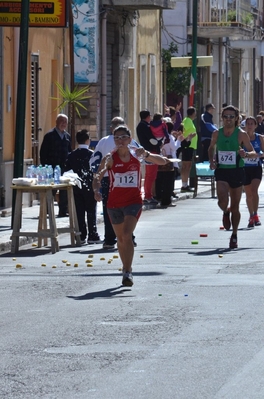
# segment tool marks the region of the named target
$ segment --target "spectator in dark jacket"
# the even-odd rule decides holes
[[[155,153],[160,154],[160,147],[161,143],[159,143],[157,139],[156,140],[150,129],[150,125],[151,117],[150,112],[147,110],[142,110],[140,113],[140,121],[136,128],[138,139],[140,143],[146,150],[152,152],[150,153]]]
[[[208,149],[210,145],[211,141],[211,138],[213,131],[217,130],[217,128],[213,123],[213,113],[215,108],[213,104],[211,103],[210,103],[205,106],[205,112],[201,115],[200,126],[200,133],[203,150],[203,161],[209,161],[208,153]]]
[[[72,151],[71,146],[71,139],[69,134],[66,130],[68,122],[68,117],[64,114],[58,114],[56,120],[56,126],[51,130],[45,134],[40,150],[40,161],[42,165],[52,165],[53,169],[57,165],[59,165],[61,169],[61,174],[63,174],[65,170],[65,163],[69,153]],[[66,190],[61,190],[59,193],[59,212],[58,217],[63,217],[68,216],[67,194]],[[54,195],[56,194],[56,190],[54,190]]]
[[[89,149],[90,139],[89,132],[85,129],[84,129],[77,132],[76,136],[76,140],[78,144],[78,148],[69,154],[66,164],[66,170],[73,170],[81,179],[81,183],[82,187],[75,186],[73,187],[76,210],[79,225],[81,244],[85,244],[87,237],[87,228],[88,226],[88,238],[87,243],[90,244],[100,243],[102,242],[97,232],[97,223],[96,212],[97,202],[94,198],[94,195],[92,187],[93,175],[89,162],[92,155],[93,155],[93,151]],[[86,225],[86,216],[87,217],[87,227]]]

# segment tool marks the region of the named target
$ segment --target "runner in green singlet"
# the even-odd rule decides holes
[[[240,214],[239,207],[245,175],[244,168],[244,158],[254,158],[256,154],[251,144],[247,133],[242,130],[238,127],[239,112],[236,107],[229,105],[222,110],[223,127],[217,131],[213,132],[212,137],[211,144],[208,150],[210,164],[210,168],[215,171],[216,186],[218,201],[218,205],[223,212],[223,225],[226,230],[229,230],[232,224],[233,229],[229,244],[229,248],[233,249],[237,248],[237,232],[240,219]],[[230,197],[230,207],[229,204],[229,195]]]

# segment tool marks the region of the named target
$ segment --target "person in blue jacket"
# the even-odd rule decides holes
[[[213,131],[217,130],[217,128],[213,123],[213,113],[215,109],[215,106],[211,103],[210,103],[205,106],[205,112],[201,115],[200,126],[200,133],[203,151],[202,158],[203,156],[202,161],[209,161],[208,153],[208,149],[210,145],[211,141],[211,138]]]

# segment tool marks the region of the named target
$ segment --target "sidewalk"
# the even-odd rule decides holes
[[[11,209],[2,209],[0,212],[0,253],[7,252],[11,250],[11,242],[10,238],[12,234],[11,223],[12,220],[11,215]],[[37,201],[35,201],[32,207],[28,207],[24,208],[22,212],[23,216],[22,226],[21,231],[37,231],[37,226],[39,214],[39,205]],[[175,194],[179,197],[174,200],[176,201],[183,200],[193,198],[193,193],[180,193],[181,185],[181,180],[175,180]],[[212,196],[211,195],[210,188],[210,180],[199,180],[198,191],[198,197],[208,191],[208,197]],[[56,218],[57,227],[61,228],[69,226],[69,220],[66,216],[66,218]],[[36,238],[24,237],[19,237],[19,246],[25,245],[29,243],[36,242],[37,240]],[[97,223],[103,223],[102,203],[98,203],[97,210]],[[55,201],[55,215],[59,214],[58,213],[58,207]],[[151,207],[153,210],[153,206],[144,206],[143,209],[145,211]]]

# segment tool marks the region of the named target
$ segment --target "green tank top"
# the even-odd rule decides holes
[[[221,169],[231,169],[240,167],[244,167],[244,160],[239,156],[238,151],[240,146],[238,140],[238,136],[240,129],[239,127],[236,127],[232,135],[228,137],[224,135],[223,128],[219,128],[218,137],[216,145],[217,162],[218,166],[217,167]]]

